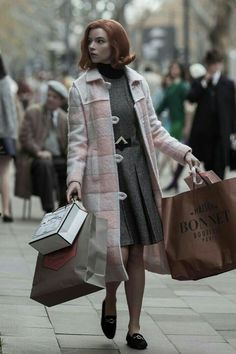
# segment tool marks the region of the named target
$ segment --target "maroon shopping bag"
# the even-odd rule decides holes
[[[226,180],[217,182],[198,189],[194,189],[175,196],[164,198],[162,202],[164,239],[167,256],[172,277],[179,280],[194,280],[222,273],[236,268],[236,178],[231,178]]]
[[[97,218],[94,214],[89,213],[72,246],[56,251],[46,255],[39,254],[37,260],[30,298],[47,306],[53,306],[100,290],[105,287],[106,262],[107,254],[107,220],[101,218]]]

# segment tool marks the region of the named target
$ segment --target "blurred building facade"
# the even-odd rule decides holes
[[[184,30],[184,18],[184,5],[189,4],[188,20],[189,54],[189,62],[201,62],[205,52],[210,46],[209,34],[214,25],[215,18],[220,18],[218,9],[226,7],[230,4],[230,14],[228,23],[224,21],[224,26],[230,34],[223,38],[223,43],[227,51],[229,62],[228,69],[236,76],[235,70],[236,62],[236,38],[235,34],[236,22],[236,0],[168,0],[144,1],[141,7],[139,0],[90,0],[86,1],[80,0],[41,0],[40,2],[28,0],[23,0],[16,2],[1,0],[0,7],[1,49],[4,53],[11,73],[17,75],[21,70],[28,71],[50,70],[55,76],[59,72],[69,70],[72,74],[77,71],[77,64],[80,48],[80,42],[84,27],[87,23],[96,18],[115,18],[124,24],[130,34],[133,48],[137,55],[136,66],[151,64],[161,71],[165,70],[172,59],[179,59],[183,61],[186,47],[186,25]],[[132,15],[128,18],[126,9],[131,8]]]
[[[165,70],[169,64],[174,58],[184,62],[185,36],[186,27],[184,27],[184,0],[165,0],[157,10],[142,18],[132,25],[133,39],[133,43],[137,56],[140,61],[151,62],[155,64],[157,68],[161,71]],[[205,52],[211,45],[209,38],[209,32],[214,20],[214,8],[207,8],[207,0],[202,0],[194,1],[189,0],[188,24],[189,34],[188,32],[189,42],[189,63],[201,62]],[[226,53],[229,59],[228,69],[236,79],[236,39],[235,35],[236,19],[236,1],[235,6],[232,10],[230,30],[226,45],[228,49]],[[206,7],[207,11],[203,12]]]

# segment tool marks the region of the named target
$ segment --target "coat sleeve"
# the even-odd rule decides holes
[[[69,95],[68,118],[68,144],[67,167],[67,186],[73,181],[79,182],[82,187],[83,176],[87,158],[88,142],[86,123],[85,119],[84,108],[80,96],[78,89],[77,89],[74,84],[70,90]]]
[[[59,117],[58,132],[57,132],[59,139],[61,152],[63,156],[66,156],[67,154],[68,142],[68,129],[67,116],[65,112],[60,109],[60,113],[58,119]]]
[[[186,163],[184,159],[187,152],[191,151],[191,148],[188,146],[179,142],[179,141],[172,137],[170,135],[158,119],[155,112],[152,102],[147,82],[143,81],[145,97],[146,97],[146,101],[151,129],[151,132],[155,148],[159,149],[163,153],[171,157],[183,165]]]
[[[33,156],[36,156],[37,154],[41,149],[41,147],[35,142],[34,135],[35,126],[34,125],[33,119],[35,115],[36,115],[38,119],[38,115],[34,109],[35,108],[28,108],[30,109],[26,110],[25,116],[20,130],[19,139],[21,146],[22,150]]]
[[[231,81],[231,87],[232,85],[231,92],[232,92],[231,103],[231,133],[236,133],[236,100],[235,89],[235,85],[233,81]]]
[[[196,79],[198,80],[194,80],[192,84],[188,94],[187,95],[187,100],[191,102],[192,103],[198,103],[202,96],[205,94],[207,87],[204,87],[201,82],[202,79]]]

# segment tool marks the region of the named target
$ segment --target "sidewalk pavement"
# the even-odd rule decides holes
[[[15,197],[13,205],[15,222],[11,224],[0,223],[0,333],[3,354],[119,354],[137,353],[125,345],[128,317],[123,284],[118,290],[118,329],[114,340],[109,340],[104,337],[100,328],[100,320],[101,304],[104,297],[104,290],[82,298],[60,305],[48,309],[29,298],[37,252],[28,245],[32,233],[42,217],[42,213],[38,198],[32,198],[32,215],[31,220],[21,220],[23,201]],[[168,276],[157,275],[147,272],[146,285],[141,323],[142,331],[148,342],[148,348],[144,353],[153,354],[236,354],[236,271],[232,271],[220,275],[197,281],[180,282],[173,280]],[[168,183],[168,176],[162,176],[163,187]],[[182,183],[181,191],[186,188]]]

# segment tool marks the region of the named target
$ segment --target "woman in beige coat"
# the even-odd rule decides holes
[[[108,220],[108,254],[107,258],[106,295],[102,308],[101,324],[104,334],[109,338],[113,338],[116,330],[116,291],[121,281],[125,280],[125,288],[130,318],[126,340],[129,346],[136,349],[145,349],[148,343],[140,333],[140,317],[145,279],[145,269],[160,273],[168,273],[168,264],[166,260],[161,223],[161,196],[155,150],[158,149],[183,164],[199,165],[199,161],[193,156],[189,147],[180,143],[169,135],[155,115],[150,96],[148,85],[142,76],[127,66],[136,57],[130,54],[129,40],[124,29],[118,22],[111,20],[100,20],[90,23],[86,29],[81,45],[80,67],[86,71],[73,83],[69,98],[69,131],[67,193],[68,202],[76,194],[88,210]]]

